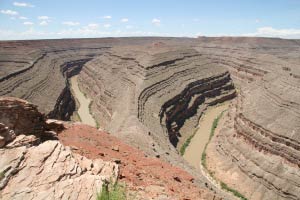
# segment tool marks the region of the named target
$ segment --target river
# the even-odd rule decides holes
[[[222,104],[217,106],[209,107],[199,121],[198,128],[188,147],[187,147],[183,156],[191,165],[198,169],[200,169],[201,161],[201,157],[205,147],[206,143],[208,142],[211,129],[214,119],[218,117],[222,112],[228,108],[229,104],[228,102]]]
[[[96,127],[96,122],[90,112],[89,106],[91,102],[91,100],[85,96],[79,88],[78,83],[78,75],[74,76],[70,79],[71,83],[71,87],[73,94],[77,100],[77,102],[80,104],[76,107],[78,108],[77,112],[80,118],[82,123],[95,127]]]

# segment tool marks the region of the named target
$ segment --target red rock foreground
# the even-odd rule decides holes
[[[65,130],[59,134],[59,139],[64,145],[69,146],[77,153],[92,159],[100,158],[106,161],[113,161],[119,164],[120,169],[119,180],[125,182],[132,195],[139,199],[210,199],[219,199],[212,194],[198,187],[193,183],[194,179],[190,174],[179,168],[162,161],[158,158],[147,157],[143,152],[124,143],[115,137],[89,126],[81,124],[72,124]]]
[[[118,173],[118,166],[112,162],[107,162],[100,159],[90,160],[78,154],[72,152],[70,148],[62,145],[59,141],[55,140],[55,131],[46,129],[55,125],[52,123],[48,126],[43,115],[39,112],[34,105],[16,98],[0,98],[0,140],[1,142],[0,155],[1,160],[0,165],[0,199],[4,200],[15,199],[96,199],[97,192],[100,192],[103,184],[107,182],[115,183]],[[62,125],[57,124],[56,129]],[[52,133],[52,138],[48,135]]]
[[[193,182],[193,177],[178,167],[174,167],[156,158],[149,158],[141,151],[123,143],[116,138],[87,125],[77,124],[69,124],[64,122],[52,120],[46,120],[44,115],[37,110],[36,106],[20,99],[14,98],[6,98],[0,97],[0,139],[1,143],[0,152],[1,161],[0,166],[0,199],[96,199],[97,193],[101,191],[103,184],[109,183],[113,184],[118,180],[127,184],[127,194],[135,199],[219,199],[208,190],[197,187]],[[64,131],[60,132],[63,127]]]

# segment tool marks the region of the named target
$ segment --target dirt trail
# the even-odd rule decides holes
[[[189,145],[186,149],[185,153],[183,156],[191,165],[200,170],[201,160],[201,156],[207,142],[208,142],[211,129],[214,119],[217,118],[220,113],[228,108],[229,104],[230,103],[224,103],[224,104],[217,106],[209,108],[207,110],[203,116],[201,118],[198,126],[199,128],[193,138]]]
[[[96,123],[95,120],[91,114],[89,110],[89,105],[91,101],[91,100],[84,95],[79,88],[77,78],[78,80],[78,76],[74,76],[69,80],[71,81],[71,85],[74,95],[79,103],[79,107],[77,111],[78,115],[79,115],[82,122],[83,123],[91,126],[96,127]]]

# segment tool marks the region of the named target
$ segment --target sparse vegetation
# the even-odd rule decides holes
[[[93,117],[92,112],[92,105],[93,101],[91,100],[88,106],[89,110],[89,112]]]
[[[117,182],[117,183],[112,186],[113,187],[109,187],[109,185],[105,184],[103,184],[101,193],[99,194],[98,192],[97,196],[97,200],[126,200],[126,186]]]
[[[77,81],[78,87],[80,91],[84,96],[85,98],[89,98],[88,97],[85,91],[83,90],[82,85],[79,84],[80,80],[79,82],[77,78]]]
[[[209,139],[206,145],[205,146],[204,150],[202,154],[201,161],[202,166],[207,170],[210,175],[210,176],[214,178],[213,174],[214,173],[207,169],[206,158],[206,150],[209,143],[214,135],[215,131],[216,127],[217,128],[219,121],[223,115],[223,113],[227,110],[225,110],[215,119],[214,120],[211,129]],[[220,184],[222,189],[232,193],[235,196],[241,199],[242,200],[247,200],[247,198],[245,197],[240,193],[236,190],[232,188],[231,189],[228,185],[221,181]]]
[[[0,182],[5,176],[5,175],[3,171],[1,172],[0,173]]]
[[[223,182],[221,182],[221,188],[230,192],[234,194],[234,196],[235,196],[241,199],[242,200],[249,200],[245,197],[240,193],[236,190],[231,188],[226,184]]]
[[[216,128],[217,128],[219,121],[223,115],[223,113],[227,110],[223,110],[225,111],[222,111],[218,117],[213,121],[213,124],[211,128],[209,140],[209,142],[208,140],[209,143],[212,138],[214,134]]]
[[[78,121],[81,122],[82,121],[80,116],[77,111],[74,111],[74,112],[71,118],[73,122],[74,121]]]
[[[207,147],[207,143],[204,148],[204,150],[201,157],[201,163],[205,169],[207,169],[206,162],[206,152],[205,151]]]
[[[94,117],[96,125],[96,128],[99,129],[100,128],[100,124],[99,123],[95,118],[96,117]]]
[[[189,137],[188,138],[185,142],[181,147],[180,150],[180,154],[183,155],[184,155],[186,149],[189,145],[192,139],[196,133],[198,129],[198,127],[193,134]]]
[[[92,117],[93,117],[96,124],[96,128],[99,129],[100,128],[100,124],[99,123],[96,119],[92,111],[92,105],[93,101],[91,100],[88,107],[89,107],[89,111]]]
[[[201,158],[201,163],[205,169],[207,169],[206,162],[206,151],[208,144],[211,140],[214,135],[215,129],[217,128],[219,121],[221,118],[223,114],[226,110],[225,110],[221,112],[218,117],[214,119],[210,132],[209,139],[204,148]]]
[[[217,126],[219,121],[223,114],[226,110],[224,110],[213,122],[213,124],[211,128],[209,139],[208,143],[205,146],[204,150],[202,154],[202,161],[206,159],[206,155],[205,150],[207,146],[207,145],[210,141],[212,138],[214,134],[214,132]],[[186,149],[189,145],[192,139],[195,135],[198,129],[198,127],[193,134],[189,137],[188,138],[181,147],[180,150],[180,154],[183,155],[184,155]]]

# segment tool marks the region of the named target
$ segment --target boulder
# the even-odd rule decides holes
[[[106,162],[100,159],[90,160],[71,151],[69,147],[65,147],[58,141],[47,141],[37,146],[27,147],[23,146],[10,149],[0,149],[0,155],[1,159],[0,166],[0,171],[5,175],[0,181],[0,196],[2,200],[17,199],[34,199],[38,200],[43,199],[96,199],[97,193],[100,192],[103,184],[109,182],[115,182],[118,174],[118,165],[112,162]]]
[[[13,141],[16,137],[16,136],[13,130],[11,130],[2,123],[0,123],[0,148],[4,147],[7,143]]]
[[[10,129],[14,131],[16,135],[23,134],[28,135],[33,134],[35,135],[40,134],[44,131],[45,127],[45,115],[39,112],[36,106],[24,100],[18,98],[10,97],[0,97],[0,122]]]

